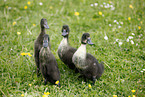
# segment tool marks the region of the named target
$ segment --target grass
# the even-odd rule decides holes
[[[107,0],[102,0],[98,1],[92,0],[30,0],[30,5],[27,4],[28,0],[2,0],[0,6],[1,9],[0,14],[0,56],[0,96],[15,97],[25,96],[26,97],[42,97],[45,92],[50,92],[50,96],[54,97],[56,96],[61,97],[75,97],[73,96],[82,97],[90,96],[97,97],[111,97],[116,95],[119,97],[126,97],[135,95],[136,96],[141,97],[145,96],[145,87],[144,89],[145,81],[144,71],[145,67],[144,65],[145,59],[145,20],[145,14],[144,12],[145,8],[145,4],[144,0],[111,0],[111,2]],[[57,50],[60,42],[62,39],[61,32],[61,28],[63,24],[68,24],[71,31],[69,37],[70,45],[76,48],[80,47],[80,38],[84,32],[89,32],[91,36],[92,42],[94,42],[96,46],[87,46],[87,52],[90,53],[97,58],[99,62],[104,61],[105,63],[105,70],[101,78],[90,89],[88,85],[93,82],[89,81],[85,83],[83,79],[78,79],[79,74],[75,74],[72,70],[68,69],[60,60],[57,54]],[[37,79],[36,72],[36,66],[34,60],[34,41],[40,33],[40,22],[41,18],[46,18],[48,22],[50,29],[46,30],[50,36],[51,42],[52,52],[56,58],[58,63],[61,76],[61,89],[49,83],[45,86],[42,80],[42,76]],[[21,53],[29,53],[33,56],[22,56]],[[128,42],[126,41],[129,36],[134,37]],[[112,8],[105,8],[107,4],[112,5]],[[79,12],[79,16],[74,15],[76,11]],[[17,36],[17,32],[21,32],[21,34]],[[103,39],[107,35],[108,40]],[[27,9],[24,9],[24,6],[27,6]],[[134,93],[130,90],[136,90]],[[93,5],[98,2],[97,6]],[[129,5],[133,5],[130,9]],[[99,11],[103,13],[99,15]],[[43,5],[38,4],[42,2]],[[17,23],[13,25],[14,21]],[[120,39],[117,42],[116,39]],[[130,17],[130,20],[127,18]],[[131,40],[133,41],[131,44]],[[122,43],[122,45],[118,44]],[[131,34],[134,33],[135,35]]]

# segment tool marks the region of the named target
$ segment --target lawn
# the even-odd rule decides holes
[[[5,97],[22,97],[20,96],[29,97],[41,97],[45,94],[52,97],[58,96],[59,97],[104,97],[145,97],[145,68],[144,64],[145,60],[145,0],[110,0],[112,1],[104,0],[1,0],[0,7],[0,75],[0,96]],[[79,74],[76,74],[65,65],[61,61],[58,56],[57,51],[59,44],[63,37],[61,35],[61,29],[64,24],[69,25],[70,29],[69,42],[71,46],[77,48],[81,45],[80,42],[82,34],[86,32],[90,33],[91,39],[95,45],[93,46],[87,45],[87,52],[91,54],[97,58],[99,62],[104,61],[105,70],[102,76],[96,82],[94,86],[89,86],[93,82],[89,80],[85,83],[83,78],[78,78]],[[61,76],[60,82],[62,86],[59,88],[56,86],[49,83],[45,86],[41,76],[37,79],[36,70],[36,66],[34,60],[34,41],[40,33],[40,21],[42,18],[46,18],[50,29],[46,29],[46,33],[50,35],[51,49],[52,52],[56,58],[60,72]]]

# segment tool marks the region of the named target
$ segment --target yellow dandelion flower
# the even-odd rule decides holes
[[[92,87],[90,83],[89,85],[88,85],[90,89]]]
[[[130,97],[132,96],[127,96]]]
[[[54,7],[51,6],[48,8],[52,9]]]
[[[136,97],[134,94],[132,97]]]
[[[31,57],[32,55],[29,53],[26,54]]]
[[[18,35],[22,34],[20,33],[22,32],[17,32]]]
[[[43,95],[42,97],[49,97],[47,95]]]
[[[29,5],[32,3],[29,1],[26,3]]]
[[[75,15],[78,16],[79,16],[79,12],[75,12]]]
[[[117,95],[113,95],[113,97],[117,97]]]
[[[136,90],[130,90],[134,93]]]
[[[16,25],[16,22],[13,22],[13,26]]]
[[[27,6],[24,6],[24,9],[27,9]]]
[[[27,53],[21,53],[22,57],[24,55],[27,55]]]
[[[138,26],[139,31],[141,28],[141,26]]]
[[[8,6],[5,7],[8,8]]]
[[[36,26],[36,24],[33,24],[33,26]]]
[[[133,6],[131,5],[129,5],[129,8],[133,9]]]
[[[21,94],[22,97],[25,95],[23,94]]]
[[[59,82],[59,80],[54,83],[56,84],[60,83]]]
[[[129,22],[131,19],[131,17],[128,17]]]
[[[32,85],[33,84],[29,84],[30,88]]]
[[[102,15],[102,12],[99,11],[99,15]]]
[[[51,93],[47,92],[44,92],[45,95],[49,95]]]

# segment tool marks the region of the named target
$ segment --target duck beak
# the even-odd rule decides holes
[[[90,37],[89,39],[88,37],[87,42],[89,45],[93,45],[94,43],[93,44]]]
[[[64,29],[62,33],[62,37],[63,36],[69,35],[68,34],[65,29]]]
[[[46,40],[44,40],[43,45],[43,47],[48,47],[48,41]]]
[[[49,26],[46,24],[43,26],[47,29],[49,29]]]

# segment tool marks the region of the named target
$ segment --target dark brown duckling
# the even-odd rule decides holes
[[[52,84],[56,84],[57,80],[58,81],[57,85],[60,86],[60,81],[59,83],[60,77],[60,73],[59,71],[57,62],[53,54],[52,54],[50,49],[48,45],[49,39],[49,37],[46,33],[44,36],[43,42],[43,46],[40,51],[39,55],[40,69],[42,74],[45,79],[45,86],[47,83],[47,81],[51,82]]]
[[[89,33],[84,33],[83,36],[82,34],[81,45],[74,54],[72,58],[72,60],[75,65],[79,70],[80,74],[86,79],[87,78],[92,80],[93,82],[93,86],[96,80],[96,78],[99,79],[104,71],[104,66],[102,61],[99,65],[99,63],[98,60],[93,56],[90,54],[86,52],[86,45],[87,43],[91,45],[93,45],[92,41],[91,43],[90,35]]]
[[[45,29],[49,29],[49,26],[47,24],[47,20],[43,18],[42,18],[40,22],[41,30],[40,34],[39,35],[35,41],[34,46],[34,55],[35,61],[37,68],[37,78],[39,75],[39,54],[41,47],[42,49],[43,43],[43,37],[45,33]],[[49,45],[50,49],[51,47],[50,46],[50,42]]]
[[[58,52],[59,58],[62,60],[60,61],[64,61],[62,62],[70,68],[70,69],[75,70],[76,74],[78,72],[77,68],[75,66],[72,61],[72,57],[74,53],[75,53],[77,49],[70,46],[68,42],[68,38],[70,30],[69,31],[69,26],[67,25],[63,25],[62,29],[62,33],[63,39],[60,44],[58,48]]]

